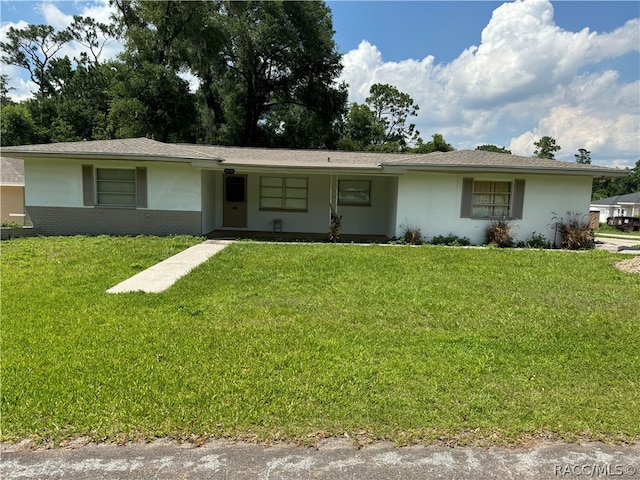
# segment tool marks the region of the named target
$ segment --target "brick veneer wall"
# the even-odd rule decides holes
[[[201,212],[195,211],[179,211],[124,208],[107,208],[103,207],[87,208],[26,206],[26,209],[38,233],[42,235],[138,235],[142,234],[162,236],[180,234],[201,235]]]

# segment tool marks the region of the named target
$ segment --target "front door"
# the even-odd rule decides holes
[[[223,179],[224,184],[223,219],[223,227],[247,228],[246,175],[225,174]]]

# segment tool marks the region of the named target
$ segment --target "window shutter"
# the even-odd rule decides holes
[[[144,167],[136,167],[136,208],[147,208],[147,169]]]
[[[83,206],[91,206],[95,205],[95,188],[93,170],[93,165],[82,165],[82,176],[83,198]]]
[[[512,218],[518,219],[522,219],[523,213],[524,195],[525,185],[525,181],[516,179],[514,182],[513,207],[512,214]]]
[[[473,178],[463,178],[462,191],[461,211],[460,216],[462,218],[471,218],[472,214],[472,207],[473,185]]]

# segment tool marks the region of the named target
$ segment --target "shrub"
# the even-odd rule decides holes
[[[329,236],[329,240],[336,243],[339,239],[340,233],[342,226],[342,215],[338,215],[332,205],[331,207],[331,216]]]
[[[520,248],[538,248],[536,249],[545,248],[551,248],[551,242],[542,234],[538,234],[534,231],[531,238],[527,240],[519,242],[517,245]]]
[[[0,226],[6,228],[22,228],[25,226],[24,225],[18,222],[12,221],[2,221],[1,225]]]
[[[451,233],[446,236],[442,235],[434,236],[430,242],[431,244],[436,245],[459,246],[470,246],[470,240],[467,236],[459,237]]]
[[[595,242],[593,231],[590,226],[587,215],[582,215],[572,212],[568,212],[568,218],[559,217],[554,213],[553,219],[556,232],[560,234],[561,242],[561,247],[571,250],[590,249],[594,248]]]
[[[514,243],[511,233],[511,227],[508,221],[504,220],[493,220],[485,229],[485,241],[487,244],[494,245],[498,247],[511,247]]]
[[[409,226],[404,227],[403,238],[405,243],[415,245],[419,245],[423,243],[423,236],[420,228],[409,225]]]

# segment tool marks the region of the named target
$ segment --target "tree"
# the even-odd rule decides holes
[[[419,108],[409,95],[388,84],[375,84],[370,87],[369,96],[364,104],[352,103],[345,118],[343,138],[339,142],[339,148],[343,150],[369,150],[393,152],[398,151],[404,151],[410,149],[409,145],[417,141],[421,142],[414,124],[405,124],[410,116],[416,116]]]
[[[23,29],[9,28],[7,35],[8,42],[0,42],[0,49],[5,53],[0,58],[5,63],[27,69],[31,79],[39,88],[40,96],[48,96],[53,89],[52,80],[48,70],[57,53],[72,39],[72,34],[67,30],[56,32],[51,25],[30,25]]]
[[[31,144],[35,138],[36,134],[36,127],[29,111],[25,106],[16,104],[10,104],[2,107],[2,120],[0,123],[0,141],[2,146],[7,146]]]
[[[555,152],[561,150],[560,146],[556,144],[556,140],[549,136],[544,136],[536,142],[534,142],[534,146],[538,147],[534,151],[534,155],[540,158],[551,159],[555,159]]]
[[[376,121],[374,113],[367,105],[355,103],[351,104],[344,123],[344,133],[343,137],[339,142],[339,147],[341,150],[360,151],[367,150],[370,146],[378,144],[380,139],[384,136],[383,126]]]
[[[477,145],[476,150],[483,151],[487,151],[491,152],[500,153],[512,154],[512,152],[504,147],[498,147],[494,145],[488,145],[484,145],[478,146]]]
[[[395,142],[403,149],[418,140],[419,134],[413,123],[406,125],[408,118],[412,116],[417,116],[418,107],[409,95],[388,84],[372,84],[366,103],[373,113],[374,121],[379,127],[372,138],[374,145],[381,145]]]
[[[165,142],[194,141],[196,110],[194,98],[189,91],[188,83],[171,70],[158,65],[147,63],[132,65],[125,63],[113,62],[107,65],[113,73],[113,77],[110,81],[109,93],[111,97],[110,108],[107,116],[105,129],[100,135],[109,138],[122,138],[146,136]]]
[[[3,106],[12,103],[12,102],[9,96],[9,92],[14,88],[8,86],[8,82],[9,78],[7,74],[0,74],[0,105]]]
[[[633,168],[627,170],[627,175],[622,177],[617,177],[613,178],[609,177],[594,178],[592,186],[592,200],[596,200],[613,196],[626,194],[640,191],[640,160],[638,160]]]
[[[445,140],[442,134],[437,133],[432,135],[432,140],[426,143],[419,139],[418,144],[415,148],[409,150],[414,153],[422,153],[445,152],[453,151],[456,149]]]
[[[106,44],[119,34],[119,30],[115,24],[106,24],[99,22],[92,18],[73,15],[74,20],[68,30],[72,39],[87,49],[89,53],[81,52],[81,58],[77,59],[78,63],[86,65],[98,65],[103,50]]]
[[[140,64],[149,63],[177,71],[181,69],[192,73],[201,81],[198,93],[200,120],[199,137],[206,141],[243,145],[266,145],[292,140],[296,145],[307,136],[310,142],[299,146],[327,146],[335,135],[335,124],[346,111],[346,86],[335,84],[343,66],[334,40],[330,11],[323,2],[256,1],[194,2],[154,2],[115,0],[119,19],[124,27],[128,57]]]
[[[590,154],[591,152],[583,148],[579,148],[581,149],[578,149],[579,154],[575,154],[576,161],[577,163],[586,164],[591,164],[591,159]]]

